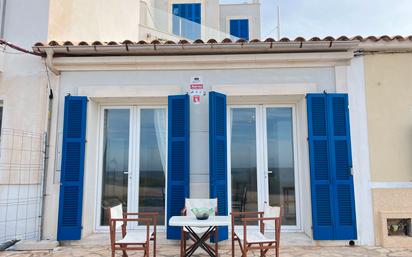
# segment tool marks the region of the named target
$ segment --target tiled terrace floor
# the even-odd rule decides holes
[[[281,248],[281,257],[293,257],[297,256],[308,257],[360,257],[364,256],[383,257],[412,257],[412,249],[406,249],[396,248],[392,249],[376,247],[355,247],[332,245],[319,247],[311,240],[307,238],[304,234],[298,233],[282,233],[283,237]],[[73,257],[84,257],[89,256],[93,257],[110,256],[108,236],[101,234],[70,244],[72,245],[58,247],[50,251],[33,251],[29,252],[15,251],[10,251],[0,252],[0,256],[5,256],[40,257],[47,256],[60,257],[64,256]],[[163,240],[160,235],[158,246],[158,257],[170,257],[179,256],[179,247],[177,242]],[[231,248],[229,240],[219,245],[220,257],[231,257]],[[208,257],[200,249],[192,257]],[[142,256],[141,252],[129,252],[129,256],[138,257]],[[247,256],[259,256],[259,252],[252,252]],[[236,257],[241,256],[237,246]],[[268,257],[275,256],[273,251]],[[117,256],[121,257],[121,252],[117,252]]]
[[[387,256],[398,257],[412,256],[412,249],[389,249],[374,247],[327,247],[305,246],[302,247],[293,246],[281,248],[281,257],[293,257],[297,256],[308,257],[324,257],[328,256],[333,257],[344,257],[348,256],[355,257],[367,256],[382,257]],[[110,252],[108,247],[98,246],[68,246],[64,247],[59,247],[51,251],[41,251],[25,252],[7,251],[0,254],[0,256],[9,256],[34,257],[49,256],[60,257],[65,256],[74,257],[91,256],[89,257],[110,256]],[[178,247],[169,246],[159,247],[157,256],[162,257],[166,257],[179,256],[179,252]],[[231,257],[230,250],[226,248],[221,250],[221,257]],[[130,252],[128,256],[142,256],[142,254],[137,252]],[[204,257],[208,256],[201,253],[193,255],[195,257]],[[259,256],[258,252],[248,255],[250,256]],[[238,251],[235,256],[241,256]],[[121,257],[121,252],[116,255]]]

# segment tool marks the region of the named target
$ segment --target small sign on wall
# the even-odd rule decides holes
[[[191,97],[193,103],[196,104],[200,104],[201,100],[201,97],[206,95],[206,90],[205,92],[203,81],[201,77],[197,76],[198,77],[193,77],[191,78],[188,90],[188,93]]]

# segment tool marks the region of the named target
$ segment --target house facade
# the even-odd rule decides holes
[[[396,37],[286,39],[260,41],[260,18],[258,1],[236,5],[222,5],[215,1],[177,1],[128,1],[123,5],[99,1],[45,1],[32,7],[42,9],[41,16],[10,21],[4,37],[27,48],[32,47],[33,53],[44,57],[10,55],[6,67],[15,69],[14,73],[3,73],[1,84],[4,116],[1,128],[17,128],[27,132],[46,133],[38,143],[45,146],[34,157],[24,151],[7,153],[9,144],[27,144],[25,140],[12,138],[2,142],[1,159],[9,164],[29,158],[29,167],[22,161],[16,182],[15,167],[5,166],[3,173],[2,194],[4,220],[0,220],[4,239],[83,240],[94,234],[107,233],[107,208],[119,204],[129,211],[155,211],[160,213],[159,225],[166,238],[177,239],[179,234],[168,225],[169,217],[180,214],[185,198],[219,198],[219,215],[226,215],[233,211],[261,211],[266,204],[283,206],[283,233],[301,233],[320,244],[347,244],[349,240],[362,245],[384,244],[383,219],[408,218],[410,186],[407,135],[410,128],[408,90],[410,62],[410,38]],[[22,40],[20,31],[27,26],[37,34]],[[8,6],[11,20],[22,16],[13,14],[19,3],[15,1]],[[383,108],[384,94],[394,94],[390,107]],[[29,197],[23,202],[16,201],[11,191]],[[38,171],[37,177],[23,171],[22,167]],[[401,151],[386,148],[392,141]],[[14,216],[35,227],[20,225]],[[23,71],[16,69],[23,63],[28,67]],[[400,89],[394,93],[388,84]],[[31,192],[37,193],[34,205]],[[392,112],[400,114],[394,119]]]
[[[355,239],[360,244],[374,244],[371,196],[369,188],[364,186],[369,180],[369,166],[368,162],[366,112],[362,73],[363,69],[362,58],[353,58],[360,40],[339,40],[297,41],[281,42],[272,41],[249,43],[147,44],[132,43],[128,44],[60,45],[53,41],[51,45],[38,44],[32,48],[35,52],[57,56],[50,63],[50,69],[60,73],[58,87],[59,106],[52,123],[58,124],[54,132],[57,145],[53,173],[58,182],[49,185],[50,195],[57,196],[48,200],[45,229],[46,238],[62,240],[86,238],[92,234],[107,231],[105,209],[120,202],[130,211],[158,211],[161,215],[160,223],[169,239],[176,238],[176,232],[167,227],[168,217],[179,214],[185,197],[218,197],[221,214],[227,214],[233,210],[261,210],[265,203],[284,206],[285,216],[283,227],[284,232],[301,232],[316,240],[334,240],[343,244]],[[205,92],[198,97],[192,96],[190,86],[195,80],[203,85]],[[69,145],[76,140],[81,155],[72,156]],[[77,202],[76,206],[68,206],[66,202]],[[65,207],[70,215],[65,218]],[[77,192],[70,195],[70,188]],[[78,117],[70,117],[75,111]]]

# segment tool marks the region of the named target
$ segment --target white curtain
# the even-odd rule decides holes
[[[162,162],[163,172],[166,172],[166,157],[167,149],[166,142],[167,138],[166,127],[166,110],[164,109],[155,109],[154,112],[154,123],[157,143],[160,154],[161,162]]]

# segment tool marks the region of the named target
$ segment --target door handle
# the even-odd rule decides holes
[[[123,171],[123,174],[129,174],[129,172],[127,171]]]
[[[272,171],[267,171],[268,174],[272,174],[274,172]]]

